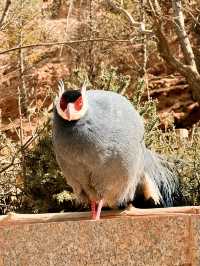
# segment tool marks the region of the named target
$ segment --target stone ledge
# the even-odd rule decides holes
[[[84,220],[65,221],[41,223],[9,224],[5,224],[0,227],[0,266],[33,266],[40,265],[44,266],[48,265],[65,266],[89,265],[93,266],[98,265],[106,265],[165,266],[196,266],[200,265],[200,214],[167,214],[165,215],[133,216],[124,216],[96,221]]]

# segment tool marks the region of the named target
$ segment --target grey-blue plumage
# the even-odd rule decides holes
[[[146,148],[144,142],[144,127],[142,118],[127,99],[116,93],[107,91],[93,90],[86,91],[87,106],[87,110],[82,118],[72,121],[67,121],[58,114],[57,107],[54,111],[53,126],[53,142],[57,160],[66,179],[68,184],[73,188],[75,194],[82,200],[88,202],[92,200],[98,201],[104,198],[104,203],[111,206],[132,200],[139,185],[142,188],[145,198],[152,197],[156,203],[165,203],[167,205],[172,205],[172,195],[175,189],[175,183],[172,172],[168,169],[159,156]]]

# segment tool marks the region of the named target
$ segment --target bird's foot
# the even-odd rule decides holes
[[[96,215],[96,219],[94,220],[99,220],[100,218],[101,211],[103,206],[103,199],[101,199],[98,204],[98,206]]]
[[[127,215],[137,215],[135,216],[142,214],[146,211],[146,209],[144,210],[145,209],[140,209],[135,207],[131,204],[129,204],[126,209],[122,212],[122,214]]]
[[[95,220],[99,220],[100,218],[100,216],[103,205],[104,202],[102,198],[98,203],[97,211],[96,208],[96,201],[91,201],[91,209],[92,219]]]

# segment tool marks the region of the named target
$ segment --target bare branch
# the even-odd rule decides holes
[[[142,69],[141,73],[144,78],[146,74],[147,58],[147,36],[144,34],[142,34],[142,52],[143,58],[142,65]],[[145,30],[146,24],[146,20],[144,8],[145,2],[145,0],[140,0],[140,5],[141,9],[140,12],[141,20],[144,26],[144,30]]]
[[[194,59],[194,55],[187,33],[185,29],[184,18],[182,10],[182,7],[181,0],[172,0],[172,5],[174,16],[174,22],[176,33],[178,37],[181,47],[184,57],[186,64],[191,66],[196,72],[197,70],[196,64]]]
[[[72,13],[73,8],[74,0],[70,0],[70,2],[67,16],[66,21],[66,26],[65,30],[66,36],[66,40],[68,40],[68,35],[69,35],[68,33],[69,29],[69,25],[70,17]],[[62,56],[63,49],[64,45],[62,45],[60,51],[60,56]]]
[[[116,3],[113,2],[115,1],[110,0],[106,0],[107,4],[114,10],[119,13],[122,13],[128,20],[131,24],[133,26],[140,26],[141,24],[141,22],[139,22],[135,21],[130,13],[126,10]]]
[[[139,22],[135,21],[133,17],[127,10],[123,8],[119,5],[114,2],[115,1],[110,0],[106,0],[106,3],[114,10],[119,13],[123,14],[128,20],[132,26],[137,27],[138,27],[139,32],[143,33],[144,34],[152,34],[152,31],[149,30],[145,30],[145,28],[143,22]]]
[[[171,52],[169,44],[167,39],[161,28],[161,25],[156,23],[154,24],[155,30],[155,34],[158,39],[157,40],[157,46],[160,54],[162,58],[166,61],[175,69],[185,75],[185,74],[187,70],[187,66],[177,59]]]
[[[154,2],[150,0],[147,1],[151,10],[152,17],[154,24],[153,26],[155,34],[157,38],[157,44],[158,50],[162,58],[178,72],[182,74],[186,78],[192,92],[193,98],[200,103],[200,75],[198,72],[194,58],[193,52],[186,32],[185,30],[183,16],[181,9],[180,11],[181,6],[177,7],[177,4],[174,8],[178,8],[176,12],[179,14],[175,17],[177,29],[176,28],[176,33],[179,39],[183,53],[185,58],[186,64],[177,59],[172,53],[167,38],[163,32],[162,27],[162,22],[156,11]],[[180,3],[180,0],[171,0],[176,2]]]
[[[24,74],[25,70],[24,57],[24,51],[23,49],[19,49],[19,66],[21,83],[19,96],[20,100],[20,105],[21,111],[23,115],[27,116],[28,103],[27,96],[27,91]],[[24,33],[23,26],[24,28],[24,20],[22,14],[20,14],[19,33],[19,38],[18,42],[20,47],[23,45]],[[22,11],[24,8],[24,0],[20,0],[20,7]]]
[[[142,39],[142,61],[140,75],[145,82],[144,83],[145,89],[147,92],[148,98],[149,100],[149,93],[148,82],[147,67],[148,56],[147,51],[147,38],[146,34],[141,33]],[[144,26],[144,30],[145,32],[146,24],[146,19],[145,8],[146,0],[140,0],[140,18]]]
[[[18,99],[18,107],[19,111],[20,125],[19,133],[20,137],[20,146],[22,158],[22,165],[23,175],[24,181],[26,176],[26,171],[25,154],[25,150],[22,148],[24,143],[24,135],[23,122],[22,111],[21,100],[21,96],[20,89],[18,89],[19,98]]]
[[[128,43],[132,41],[128,39],[113,39],[99,38],[95,38],[93,39],[89,39],[77,40],[61,42],[43,43],[30,44],[22,46],[19,46],[8,49],[1,51],[0,50],[0,55],[3,54],[4,54],[18,50],[23,49],[38,47],[45,47],[59,45],[64,45],[69,46],[75,44],[91,42],[102,42],[119,43]]]
[[[6,17],[8,13],[9,7],[11,4],[11,0],[6,0],[5,7],[3,11],[2,15],[0,19],[0,30]]]

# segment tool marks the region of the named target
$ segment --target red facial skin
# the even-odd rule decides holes
[[[83,105],[83,100],[81,95],[73,104],[76,111],[80,111],[81,110]],[[68,102],[65,102],[67,101],[63,98],[65,97],[61,97],[60,104],[60,109],[61,107],[62,111],[65,111],[67,108]]]
[[[64,97],[61,97],[60,103],[60,107],[64,113],[65,108],[66,110],[67,108],[68,103],[66,101]]]
[[[83,105],[83,100],[81,95],[76,101],[75,100],[74,106],[77,111],[80,111],[81,110]]]

